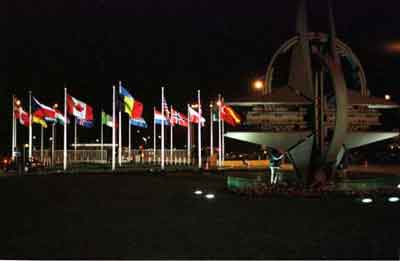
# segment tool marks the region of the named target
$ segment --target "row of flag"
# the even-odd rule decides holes
[[[164,121],[164,125],[188,127],[188,122],[198,124],[200,120],[202,127],[206,121],[204,117],[200,116],[199,112],[189,106],[187,115],[184,114],[172,108],[169,108],[164,97],[162,104],[165,113],[163,117],[160,111],[154,109],[154,119],[155,124],[161,125]],[[130,119],[130,125],[142,128],[148,128],[146,121],[142,118],[143,110],[143,104],[132,96],[124,87],[120,86],[119,94],[121,110],[128,114]],[[47,129],[47,123],[56,123],[64,125],[66,121],[69,123],[69,119],[65,119],[64,115],[56,108],[49,107],[39,102],[37,98],[32,97],[32,123],[38,124]],[[86,103],[70,95],[67,95],[67,113],[75,117],[78,125],[88,128],[94,127],[94,117],[93,108]],[[221,120],[232,126],[240,124],[241,120],[239,116],[229,105],[221,104]],[[30,119],[29,113],[24,110],[21,105],[15,106],[14,112],[21,125],[29,127]],[[112,128],[112,116],[101,111],[101,124]],[[213,106],[212,117],[213,121],[218,121],[218,111],[217,106]]]

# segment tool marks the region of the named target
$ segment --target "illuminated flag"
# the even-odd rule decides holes
[[[221,119],[227,123],[232,126],[235,126],[241,123],[241,121],[240,117],[231,107],[224,104],[221,109]]]
[[[155,123],[161,125],[163,122],[164,120],[164,125],[169,125],[169,121],[168,120],[165,116],[163,117],[161,113],[162,112],[160,112],[156,110],[154,112],[154,119]]]
[[[90,121],[82,119],[77,118],[77,124],[80,126],[87,128],[92,128],[94,126],[93,121]]]
[[[112,116],[107,114],[106,113],[102,111],[101,118],[101,124],[104,125],[105,125],[112,128],[113,125]],[[118,124],[116,124],[116,127],[118,127]]]
[[[39,117],[34,114],[32,120],[32,122],[40,125],[44,128],[47,128],[47,124],[45,120],[43,118]]]
[[[199,113],[190,107],[189,106],[188,112],[189,110],[189,121],[193,123],[199,123],[200,116]],[[203,127],[206,121],[204,117],[201,117],[201,124]]]
[[[143,110],[143,104],[139,101],[133,98],[133,97],[124,87],[120,86],[119,89],[120,96],[122,97],[122,101],[124,105],[124,112],[126,112],[130,117],[134,119],[143,117],[142,116]]]
[[[17,119],[19,119],[20,124],[24,126],[29,127],[29,113],[25,112],[22,108],[23,107],[17,107],[19,108],[15,111],[15,115]]]
[[[188,127],[188,121],[187,117],[183,114],[175,110],[171,110],[171,116],[170,120],[171,124],[176,125],[182,126],[184,127]]]
[[[93,121],[93,111],[92,107],[81,101],[69,95],[67,97],[67,103],[68,113],[76,117],[76,118],[88,121]]]
[[[166,97],[162,97],[162,107],[163,105],[165,115],[168,120],[170,118],[170,114],[167,102],[165,98]]]
[[[142,118],[138,118],[140,119],[131,119],[129,120],[130,124],[130,125],[142,128],[146,128],[148,127],[146,121]]]
[[[56,113],[55,109],[52,108],[41,103],[34,97],[32,97],[32,110],[34,111],[34,115],[42,119],[48,119],[49,121],[53,120],[54,121],[56,117]]]

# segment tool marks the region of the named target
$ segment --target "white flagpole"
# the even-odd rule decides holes
[[[221,161],[222,163],[222,151],[221,128],[221,95],[218,95],[218,147],[219,145],[218,154],[218,166],[220,167],[222,166]]]
[[[172,164],[173,150],[173,125],[170,119],[170,161]],[[173,114],[173,108],[171,104],[171,119]]]
[[[104,148],[104,140],[103,125],[103,109],[101,112],[100,123],[101,121],[101,161],[103,161],[104,151],[103,152]]]
[[[210,157],[212,157],[214,153],[213,149],[214,145],[213,138],[213,105],[211,102],[210,107]]]
[[[156,110],[154,106],[153,111],[153,161],[156,162],[156,137],[157,139],[156,134],[156,129],[155,112]]]
[[[29,91],[29,148],[28,161],[32,161],[32,107],[32,98],[31,91]]]
[[[77,148],[77,120],[75,116],[74,125],[74,159],[76,162],[77,158],[76,156]]]
[[[118,154],[118,158],[119,166],[123,165],[122,164],[122,119],[121,104],[119,103],[119,136],[119,141]],[[119,85],[119,93],[121,93],[121,86],[122,84],[120,80]]]
[[[65,118],[64,127],[64,142],[63,147],[64,151],[63,152],[63,166],[64,172],[67,168],[67,126],[68,122],[67,117],[67,88],[64,88],[64,120]]]
[[[191,138],[190,133],[191,135],[190,122],[190,112],[189,108],[190,106],[191,105],[187,104],[188,116],[188,120],[187,137],[187,157],[189,165],[190,165],[191,161]]]
[[[52,145],[51,150],[51,162],[53,168],[54,165],[54,160],[55,154],[54,156],[55,142],[55,123],[56,125],[55,121],[52,125],[52,140],[51,147]]]
[[[132,142],[131,134],[132,136],[131,131],[132,127],[130,123],[130,116],[128,119],[128,159],[130,160],[128,160],[130,163],[131,159],[131,140]]]
[[[222,163],[221,161],[222,166],[224,166],[225,152],[225,145],[224,130],[225,123],[226,122],[222,121],[222,132],[221,130],[222,134],[222,138],[221,136],[222,142],[222,153],[221,157],[222,159]]]
[[[202,153],[201,142],[201,125],[202,113],[200,97],[200,90],[198,90],[198,113],[199,117],[198,122],[198,168],[201,169],[202,165],[202,158],[201,151]]]
[[[113,88],[112,103],[112,169],[114,172],[116,163],[115,161],[116,147],[116,130],[115,132],[116,124],[116,120],[115,95],[115,85],[113,85],[112,90]]]
[[[165,123],[164,112],[163,99],[164,101],[164,87],[161,87],[161,111],[162,117],[161,134],[161,169],[164,170],[165,166],[165,161],[164,163],[165,158],[164,151],[164,127]]]
[[[16,141],[15,137],[16,131],[15,116],[15,97],[16,96],[12,95],[12,146],[11,150],[12,160],[13,162],[15,159],[15,153]]]
[[[44,146],[44,129],[42,125],[41,127],[41,143],[40,156],[41,162],[43,162]]]

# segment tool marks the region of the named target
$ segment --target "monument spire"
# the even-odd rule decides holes
[[[296,28],[299,39],[298,43],[294,48],[292,54],[290,68],[290,72],[288,85],[301,93],[305,96],[310,99],[314,99],[314,92],[312,72],[311,61],[310,41],[307,37],[308,29],[306,8],[307,4],[307,0],[300,0],[299,7],[297,17],[297,21]]]

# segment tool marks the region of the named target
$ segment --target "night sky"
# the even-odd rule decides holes
[[[145,107],[145,119],[151,124],[153,106],[159,104],[160,86],[166,86],[166,100],[183,112],[187,103],[195,100],[196,89],[201,89],[204,102],[220,93],[228,97],[236,97],[249,94],[248,81],[264,74],[269,60],[279,45],[295,34],[295,15],[298,1],[291,0],[267,1],[146,1],[45,1],[13,1],[0,10],[1,39],[0,44],[0,91],[3,120],[0,126],[0,153],[9,152],[11,140],[11,95],[15,92],[23,101],[23,105],[27,109],[28,89],[42,102],[49,105],[55,102],[62,103],[64,83],[68,88],[70,94],[92,105],[98,115],[101,107],[111,114],[111,86],[121,80],[134,97],[142,101]],[[400,42],[399,1],[386,0],[380,1],[333,1],[338,37],[350,46],[363,63],[371,93],[379,96],[390,93],[395,100],[400,101],[400,48],[384,48],[389,44]],[[326,32],[328,27],[326,1],[309,1],[310,30]],[[82,141],[93,141],[101,131],[97,128],[81,131]],[[39,127],[35,127],[34,134],[39,135]],[[152,135],[151,127],[145,135]],[[18,139],[29,139],[26,134]]]

